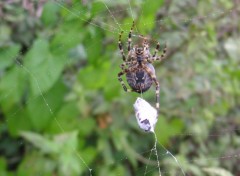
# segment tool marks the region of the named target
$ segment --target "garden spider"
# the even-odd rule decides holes
[[[149,45],[146,38],[144,38],[144,40],[142,44],[142,46],[135,45],[134,47],[131,47],[132,43],[132,33],[134,26],[134,20],[128,36],[128,53],[127,57],[125,56],[121,39],[123,31],[119,34],[119,39],[118,43],[120,51],[122,56],[123,62],[120,67],[121,67],[122,71],[118,73],[118,78],[125,92],[133,92],[142,93],[148,90],[151,86],[153,82],[155,83],[156,87],[156,108],[159,113],[159,92],[160,88],[159,83],[156,78],[155,70],[152,64],[151,65],[152,62],[157,60],[162,61],[165,57],[167,49],[167,48],[166,44],[165,46],[161,55],[162,56],[157,56],[157,52],[159,51],[160,45],[158,41],[153,55],[151,55],[149,49]],[[125,74],[126,74],[126,78],[128,83],[131,88],[132,89],[128,89],[125,84],[121,77]]]

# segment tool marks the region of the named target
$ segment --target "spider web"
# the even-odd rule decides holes
[[[148,27],[155,24],[158,25],[159,29],[152,37],[149,37],[150,42],[153,43],[152,47],[155,48],[154,43],[158,35],[162,39],[161,43],[168,42],[167,38],[161,35],[165,24],[172,19],[172,15],[162,17],[161,19],[148,20],[144,19],[145,13],[141,8],[152,1],[139,2],[138,6],[129,0],[124,0],[123,6],[116,9],[114,9],[115,2],[111,1],[97,1],[92,3],[100,5],[98,7],[105,6],[99,11],[91,11],[90,9],[79,11],[79,7],[85,2],[79,2],[69,3],[67,0],[63,1],[55,0],[54,2],[56,6],[65,10],[65,19],[75,17],[93,27],[98,28],[108,33],[110,37],[115,39],[116,47],[117,45],[117,38],[120,31],[124,31],[125,37],[122,41],[126,41],[126,36],[128,33],[133,20],[137,19],[140,21],[135,27],[133,34],[133,39],[138,40],[142,38],[141,27],[139,26],[146,26],[146,30],[143,34],[147,35]],[[181,156],[176,156],[171,150],[175,148],[170,145],[166,147],[157,139],[162,138],[157,136],[157,133],[162,124],[160,122],[156,125],[160,127],[156,129],[156,133],[150,134],[143,134],[142,141],[147,136],[151,136],[154,140],[153,147],[147,151],[139,151],[136,149],[135,153],[145,165],[137,168],[137,175],[171,175],[175,174],[180,175],[190,175],[185,170],[187,164],[194,163],[200,163],[209,161],[228,160],[239,159],[240,154],[236,153],[224,155],[211,155],[207,154],[203,156],[198,160],[181,161]],[[223,15],[228,16],[233,14],[234,10],[230,8],[228,9],[221,9],[216,7],[211,13],[207,14],[204,13],[200,16],[192,15],[194,16],[179,16],[179,19],[175,19],[175,23],[180,25],[184,30],[186,30],[185,26],[199,20],[209,20],[207,21],[215,20],[216,17]],[[43,101],[42,102],[48,110],[53,116],[54,120],[58,127],[62,132],[66,132],[64,125],[60,123],[54,115],[54,110],[46,98],[41,88],[41,84],[31,70],[20,62],[16,61],[27,74],[35,80],[35,86],[37,87]],[[220,138],[225,136],[227,133],[230,137],[232,133],[240,132],[238,128],[231,129],[225,128],[220,131],[212,131],[211,134],[206,134],[210,141],[213,138]],[[94,175],[94,166],[90,166],[80,152],[73,146],[70,147],[80,161],[88,171],[88,175]],[[181,133],[177,133],[173,136],[176,138],[182,138],[187,137],[198,138],[200,135],[200,131],[195,130],[198,132]],[[131,158],[122,154],[118,160],[114,160],[111,164],[115,165],[120,162],[131,162]],[[18,115],[21,109],[18,109],[13,112],[11,116],[6,119],[2,126],[6,126],[8,122],[15,119]],[[121,56],[117,50],[118,54],[114,53],[114,57],[112,63],[112,67],[118,68],[119,59],[121,59]],[[151,90],[142,96],[143,98],[150,99],[154,97],[154,91]],[[92,50],[99,41],[97,41],[86,46],[86,50]],[[127,21],[121,21],[121,15],[125,13],[130,16]],[[1,96],[0,101],[8,98],[9,94],[13,94],[11,89],[9,93]],[[25,103],[29,104],[36,100],[37,97],[33,97]],[[215,126],[222,125],[222,120],[215,121]],[[96,14],[90,21],[88,16],[93,14]],[[113,77],[109,80],[117,82],[117,78]],[[67,45],[71,41],[66,40],[63,45]],[[69,65],[69,60],[66,59],[65,65]],[[119,176],[123,171],[119,171]],[[52,70],[56,69],[51,66]],[[170,47],[174,44],[170,43]],[[133,116],[130,118],[135,120]],[[164,169],[162,169],[162,165],[164,165]],[[136,95],[132,95],[131,96],[136,97]],[[40,173],[39,173],[39,175],[45,175]],[[74,40],[71,37],[70,40]],[[204,32],[205,29],[201,30]]]

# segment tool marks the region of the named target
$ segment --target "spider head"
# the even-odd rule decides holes
[[[136,52],[137,55],[142,55],[143,53],[143,48],[141,47],[137,47],[135,52]]]
[[[144,50],[144,48],[142,47],[138,47],[140,46],[136,45],[133,47],[133,51],[136,55],[140,55],[143,54]]]
[[[133,48],[134,54],[138,62],[141,62],[143,58],[142,56],[144,52],[144,48],[136,46]]]

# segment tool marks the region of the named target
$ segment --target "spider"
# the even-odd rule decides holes
[[[118,45],[122,56],[123,62],[119,67],[123,70],[122,71],[118,73],[118,79],[122,86],[125,92],[133,92],[142,93],[147,91],[151,86],[153,82],[155,83],[156,87],[156,92],[155,90],[156,98],[156,108],[159,113],[159,94],[160,88],[159,83],[156,78],[155,70],[152,64],[151,65],[152,62],[157,60],[162,61],[165,57],[167,50],[167,48],[166,43],[161,56],[157,56],[157,52],[159,51],[160,45],[158,41],[157,43],[154,54],[152,56],[149,50],[149,45],[147,40],[148,39],[144,37],[144,42],[143,40],[142,46],[135,45],[134,47],[130,46],[132,45],[132,33],[134,26],[134,20],[128,36],[128,51],[127,58],[125,55],[123,50],[122,37],[123,31],[119,34],[119,38]],[[121,78],[125,73],[127,82],[131,88],[132,89],[128,89],[125,84]]]

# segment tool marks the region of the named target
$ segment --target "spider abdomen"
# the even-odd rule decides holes
[[[127,73],[126,75],[127,81],[129,85],[132,89],[134,91],[138,93],[145,92],[150,88],[153,82],[153,81],[150,74],[145,71],[145,69],[140,68],[136,70],[137,71]],[[152,73],[154,77],[155,75],[155,70],[153,66],[149,63],[145,65],[151,70],[151,74]]]

